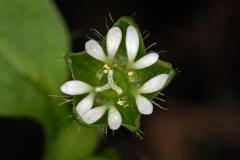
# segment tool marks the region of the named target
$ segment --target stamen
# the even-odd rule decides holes
[[[127,76],[133,76],[134,74],[134,70],[132,69],[130,69],[127,74],[129,75]]]
[[[123,106],[125,104],[125,100],[122,98],[120,98],[117,100],[117,104]]]
[[[103,67],[103,71],[104,73],[108,73],[110,70],[110,68],[106,63]]]

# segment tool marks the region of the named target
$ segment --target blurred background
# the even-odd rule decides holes
[[[150,116],[142,116],[142,139],[123,128],[113,134],[108,132],[108,137],[103,139],[98,150],[107,147],[113,147],[123,160],[236,160],[240,160],[240,92],[239,40],[240,16],[237,1],[229,0],[201,0],[196,1],[186,0],[181,1],[175,0],[141,1],[108,1],[54,0],[56,5],[67,24],[72,43],[72,52],[79,52],[83,50],[88,37],[97,38],[90,28],[94,28],[104,35],[107,33],[105,19],[110,27],[113,23],[108,13],[110,13],[114,21],[123,16],[133,16],[142,32],[146,31],[143,36],[149,35],[145,40],[146,48],[156,41],[157,45],[151,47],[149,51],[160,51],[160,59],[172,63],[177,73],[171,84],[163,91],[164,95],[158,95],[166,102],[158,101],[161,105],[170,109],[170,111],[165,111],[155,107],[154,114]],[[44,138],[43,132],[40,125],[29,120],[21,119],[0,118],[1,131],[0,136],[3,137],[1,143],[2,156],[11,159],[42,159]]]

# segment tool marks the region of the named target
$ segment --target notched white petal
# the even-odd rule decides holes
[[[152,113],[153,111],[153,106],[151,102],[146,98],[144,96],[138,95],[136,98],[136,102],[138,109],[141,114],[148,115]]]
[[[103,62],[105,62],[106,58],[106,57],[102,48],[97,41],[94,40],[90,40],[86,42],[85,45],[85,49],[88,54],[94,58]]]
[[[118,110],[113,106],[112,106],[109,111],[108,116],[108,122],[110,129],[114,130],[118,129],[121,125],[122,121],[122,118]]]
[[[126,36],[126,47],[128,58],[128,59],[130,62],[134,61],[135,58],[137,54],[139,47],[139,38],[138,33],[135,27],[131,26],[130,25],[127,29]]]
[[[158,60],[159,56],[159,55],[155,53],[151,53],[149,54],[148,54],[145,56],[139,59],[138,61],[134,63],[133,68],[136,69],[142,69],[150,66],[154,64]]]
[[[77,113],[81,116],[83,116],[83,114],[90,110],[92,107],[94,100],[94,94],[91,94],[90,92],[90,94],[81,100],[78,104],[76,108]]]
[[[108,56],[112,58],[113,57],[114,57],[119,47],[122,37],[122,33],[119,27],[114,27],[110,29],[107,34],[107,46]]]
[[[92,87],[86,83],[81,81],[76,80],[73,80],[69,81],[63,84],[60,89],[61,89],[62,92],[69,95],[77,95],[86,93],[92,90]]]
[[[82,117],[83,121],[87,123],[87,124],[91,124],[95,122],[101,118],[104,114],[106,110],[106,107],[104,106],[101,106],[94,108],[88,111],[84,114],[83,115]]]
[[[166,82],[169,76],[170,75],[163,73],[165,74],[160,74],[154,77],[148,81],[141,87],[140,92],[143,93],[150,93],[155,92],[161,89],[162,89],[162,88]]]

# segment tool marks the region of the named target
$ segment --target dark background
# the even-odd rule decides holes
[[[158,96],[167,102],[157,102],[164,106],[168,107],[171,111],[164,111],[155,107],[154,114],[150,116],[142,116],[142,122],[143,140],[122,128],[112,136],[112,132],[99,148],[99,153],[103,147],[112,147],[117,150],[123,160],[236,160],[240,159],[240,126],[239,91],[240,87],[239,43],[239,6],[236,1],[226,0],[218,0],[198,1],[184,0],[134,1],[108,1],[54,0],[66,22],[72,39],[72,47],[74,52],[84,51],[84,44],[87,40],[87,36],[97,39],[95,35],[89,29],[94,28],[104,35],[106,34],[105,19],[107,19],[109,28],[112,24],[108,12],[110,12],[115,22],[121,16],[130,16],[136,14],[134,18],[142,32],[146,30],[150,35],[145,41],[145,45],[148,46],[155,42],[159,43],[148,50],[161,51],[160,59],[171,62],[177,71],[177,75],[172,82],[164,91],[165,96]],[[0,124],[1,158],[6,159],[41,159],[43,153],[44,137],[42,129],[37,123],[24,119],[10,119],[0,118]]]

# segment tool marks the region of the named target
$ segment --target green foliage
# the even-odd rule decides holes
[[[79,132],[72,124],[72,119],[67,118],[72,112],[65,106],[58,106],[59,100],[48,95],[60,95],[59,90],[59,86],[68,78],[67,68],[64,62],[58,62],[64,55],[70,51],[70,44],[65,26],[62,20],[52,2],[47,0],[1,0],[0,3],[0,71],[1,75],[0,82],[0,116],[11,117],[21,117],[30,118],[42,124],[46,137],[46,154],[45,159],[72,160],[82,159],[84,157],[89,157],[95,149],[99,141],[99,137],[95,129],[89,128],[79,127]]]

